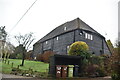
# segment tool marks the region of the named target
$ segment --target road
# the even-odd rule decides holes
[[[43,79],[30,77],[21,76],[8,74],[1,74],[0,72],[0,79],[3,80],[111,80],[111,78],[110,77],[106,77],[94,78],[71,78],[57,79]]]

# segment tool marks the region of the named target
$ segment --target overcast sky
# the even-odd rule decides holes
[[[34,34],[36,39],[34,42],[34,43],[44,36],[56,27],[68,21],[70,21],[78,17],[93,28],[108,39],[110,39],[113,44],[118,36],[118,1],[120,0],[38,0],[18,24],[16,27],[14,27],[15,25],[21,17],[31,5],[35,0],[0,0],[0,26],[6,26],[6,29],[11,39],[10,40],[14,45],[18,45],[15,43],[15,39],[14,41],[13,36],[19,34],[19,33],[23,34],[31,32],[35,33]],[[108,35],[105,35],[106,34]]]

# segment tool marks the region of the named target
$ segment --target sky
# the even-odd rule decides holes
[[[74,20],[74,19],[78,17],[101,34],[106,38],[106,40],[110,39],[112,42],[114,44],[118,36],[118,1],[120,0],[37,0],[36,2],[27,13],[21,20],[16,26],[16,24],[22,16],[29,8],[35,0],[0,0],[0,26],[6,26],[6,30],[9,35],[9,41],[16,46],[18,45],[15,39],[14,40],[14,36],[19,34],[19,33],[24,35],[25,34],[31,32],[33,32],[35,37],[35,42],[34,40],[33,44],[48,33],[55,28],[60,25],[68,21]]]

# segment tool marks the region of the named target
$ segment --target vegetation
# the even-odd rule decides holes
[[[38,54],[36,60],[41,61],[47,63],[51,62],[50,61],[50,56],[53,56],[54,55],[53,51],[46,51],[42,54]]]
[[[74,43],[70,45],[70,50],[69,48],[68,54],[71,55],[84,56],[87,52],[89,49],[88,45],[84,42],[80,41],[76,41],[78,42],[74,42]]]
[[[25,60],[25,62],[24,66],[20,66],[19,65],[19,69],[23,70],[27,70],[32,69],[33,71],[42,72],[47,72],[45,71],[49,69],[48,68],[49,64],[41,62],[35,61],[31,61]],[[2,71],[0,72],[7,73],[11,73],[12,69],[13,68],[17,68],[19,64],[20,65],[21,64],[21,60],[19,59],[8,59],[8,60],[3,62],[2,65],[2,66],[0,66],[1,67],[2,67]],[[9,65],[8,63],[9,60]],[[12,65],[13,63],[13,67]]]
[[[8,37],[7,33],[5,29],[5,26],[1,26],[0,29],[0,56],[2,56],[3,60],[5,58],[6,60],[9,56],[9,55],[13,53],[14,47],[7,39],[8,39]]]
[[[116,48],[114,48],[114,52],[111,57],[111,61],[112,75],[112,79],[115,80],[119,80],[120,78],[120,42],[119,42],[117,43],[116,44]]]
[[[68,50],[69,54],[70,55],[74,55],[81,56],[83,59],[82,64],[81,68],[82,67],[81,75],[80,76],[94,77],[98,76],[101,77],[106,75],[104,65],[104,61],[105,57],[101,56],[96,56],[88,52],[89,48],[87,44],[86,43],[81,41],[78,41],[74,43],[70,46],[69,52]]]
[[[17,41],[19,45],[18,48],[19,50],[16,51],[19,51],[20,49],[20,51],[22,54],[22,64],[19,66],[23,66],[24,65],[25,55],[25,54],[29,48],[31,44],[34,40],[33,33],[29,33],[24,35],[18,34],[20,35],[15,36],[15,38]]]

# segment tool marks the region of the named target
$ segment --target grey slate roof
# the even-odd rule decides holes
[[[96,33],[100,35],[100,34],[88,25],[80,19],[78,18],[75,19],[71,21],[69,21],[57,27],[45,36],[38,41],[38,42],[42,42],[49,39],[54,37],[63,33],[77,29],[81,29],[93,32],[94,33]],[[66,27],[66,30],[64,30],[64,27]],[[102,36],[102,35],[101,34],[101,36]]]

